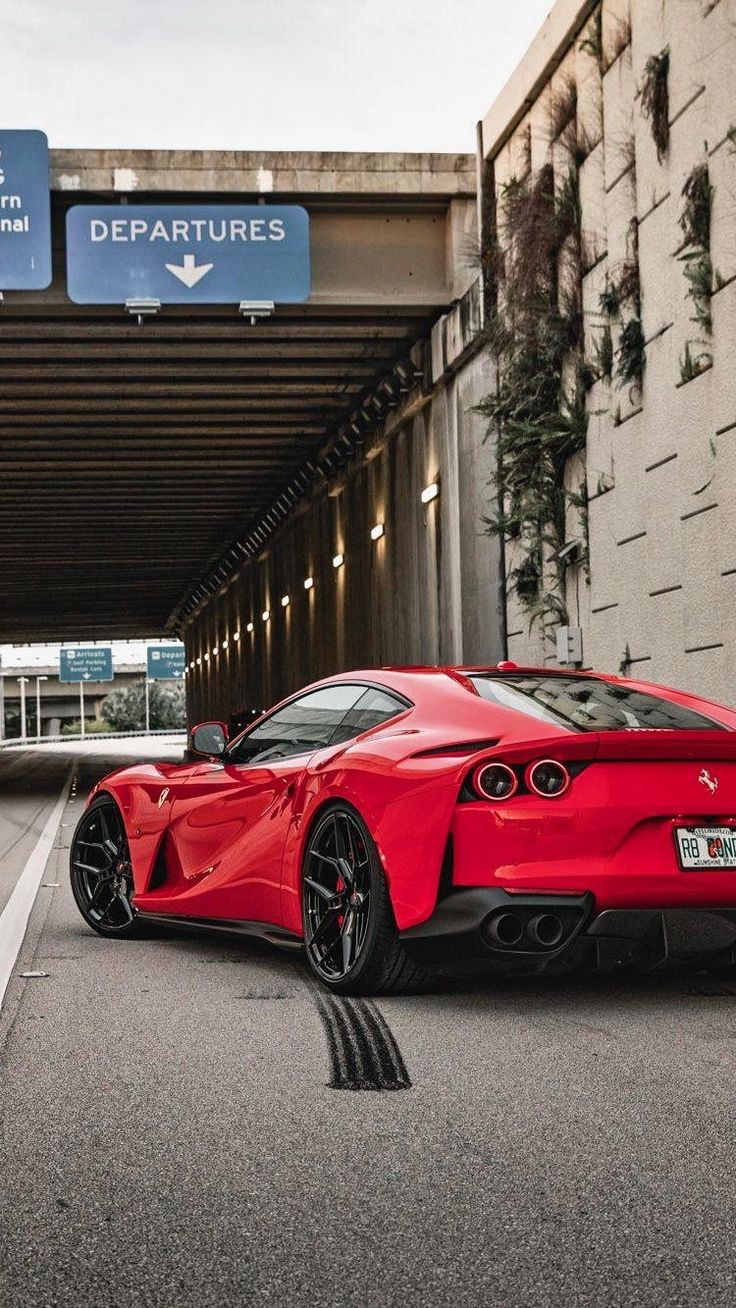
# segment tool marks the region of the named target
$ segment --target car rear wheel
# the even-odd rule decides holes
[[[311,832],[304,857],[302,898],[304,938],[309,965],[321,982],[333,992],[347,994],[405,993],[424,988],[433,978],[429,972],[416,966],[406,953],[399,936],[378,851],[365,823],[355,809],[344,803],[335,803],[323,811]]]
[[[140,926],[132,904],[133,881],[128,842],[122,817],[114,800],[109,795],[99,795],[87,809],[79,821],[72,840],[70,855],[70,871],[72,891],[78,907],[87,924],[100,935],[125,937],[137,934]]]

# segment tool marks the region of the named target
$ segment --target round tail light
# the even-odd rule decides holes
[[[519,784],[517,775],[510,766],[500,763],[493,763],[480,766],[476,771],[473,778],[474,786],[477,792],[483,797],[496,802],[506,800],[515,794]]]
[[[532,764],[527,768],[525,778],[528,788],[538,795],[547,798],[553,798],[562,795],[570,785],[570,774],[564,765],[554,760],[543,759]]]

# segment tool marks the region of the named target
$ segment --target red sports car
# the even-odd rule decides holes
[[[341,674],[305,689],[268,712],[230,742],[223,723],[205,722],[190,733],[194,762],[126,767],[103,780],[94,790],[71,843],[71,881],[85,922],[102,935],[131,935],[147,922],[183,923],[250,934],[305,951],[313,972],[332,991],[363,994],[415,988],[436,971],[477,969],[506,974],[656,965],[673,959],[728,968],[736,956],[736,711],[682,692],[605,675],[518,667],[506,662],[495,667],[395,668]]]

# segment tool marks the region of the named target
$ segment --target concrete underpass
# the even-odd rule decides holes
[[[190,717],[264,703],[336,668],[370,663],[497,658],[503,647],[497,548],[483,530],[491,462],[482,420],[472,411],[490,386],[490,364],[482,350],[475,161],[473,156],[176,154],[54,151],[52,155],[54,282],[46,293],[7,293],[0,318],[0,419],[3,425],[0,608],[0,639],[19,640],[181,634],[187,646]],[[164,309],[142,321],[119,307],[75,306],[66,296],[64,216],[71,203],[113,201],[131,209],[136,203],[193,199],[292,201],[306,206],[311,222],[312,292],[306,305],[278,305],[271,316],[252,322],[233,306]],[[436,499],[422,503],[427,486],[436,486]]]

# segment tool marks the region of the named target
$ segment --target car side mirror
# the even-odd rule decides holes
[[[193,753],[209,757],[219,757],[225,753],[228,742],[228,731],[226,726],[223,722],[215,721],[200,723],[194,727],[190,735],[189,746]]]

